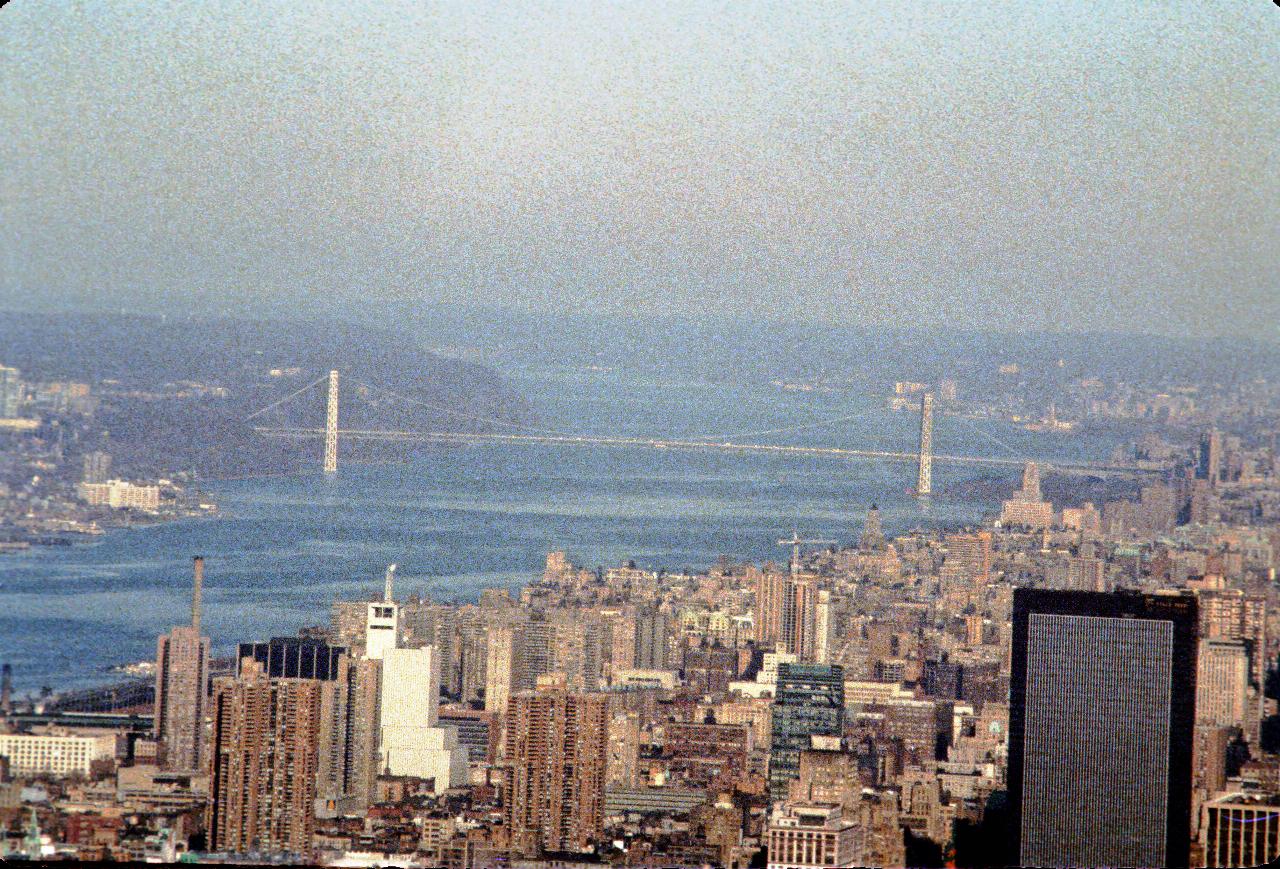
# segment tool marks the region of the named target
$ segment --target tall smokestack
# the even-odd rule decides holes
[[[192,602],[192,615],[191,620],[193,629],[198,637],[200,631],[200,623],[202,600],[202,589],[204,569],[204,560],[202,556],[196,556],[193,561],[194,583]]]
[[[0,675],[0,713],[6,716],[12,713],[12,666],[8,663],[4,663],[2,670],[2,675]]]

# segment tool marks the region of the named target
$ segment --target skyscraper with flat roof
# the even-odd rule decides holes
[[[1012,814],[1011,863],[1026,866],[1187,866],[1189,859],[1192,754],[1195,710],[1197,602],[1191,595],[1149,595],[1018,588],[1014,592],[1008,781]]]
[[[645,609],[635,615],[635,666],[644,669],[666,669],[668,665],[668,637],[669,627],[667,614],[654,609]]]
[[[587,851],[603,832],[604,789],[607,767],[609,732],[609,705],[607,695],[570,693],[552,681],[531,692],[521,692],[510,697],[507,717],[509,729],[507,755],[510,766],[509,797],[507,803],[507,821],[515,851],[533,856],[549,851]]]
[[[784,628],[784,615],[789,588],[789,577],[767,567],[757,577],[754,619],[757,644],[771,651],[783,640]]]
[[[973,534],[948,534],[945,539],[946,547],[946,562],[958,566],[969,581],[976,586],[983,585],[989,582],[992,563],[992,535],[990,531],[981,531]]]
[[[1216,485],[1221,475],[1222,444],[1221,435],[1215,428],[1203,433],[1200,442],[1198,460],[1195,477],[1209,481],[1211,486]]]
[[[238,648],[237,665],[239,669],[245,659],[252,659],[262,665],[269,678],[299,678],[331,681],[339,678],[339,659],[348,652],[345,648],[334,646],[320,639],[301,637],[275,637],[267,642],[239,643]]]
[[[212,706],[213,718],[212,760],[207,823],[210,850],[238,852],[299,853],[309,850],[313,831],[324,682],[312,679],[269,679],[260,663],[251,659],[243,662],[239,677],[216,679]]]
[[[777,687],[773,706],[769,774],[770,794],[775,801],[786,799],[790,782],[798,775],[801,752],[811,748],[814,736],[842,736],[844,720],[844,675],[841,666],[785,663],[778,666]]]
[[[455,728],[438,726],[438,711],[440,680],[440,655],[434,646],[413,649],[392,648],[383,651],[380,693],[380,721],[381,725],[380,766],[392,774],[432,780],[436,793],[465,782],[468,769],[466,751],[458,745]]]
[[[337,658],[336,679],[321,681],[321,718],[318,743],[317,797],[337,806],[340,801],[355,812],[367,807],[374,794],[376,778],[381,768],[379,758],[380,739],[382,660],[342,655]]]

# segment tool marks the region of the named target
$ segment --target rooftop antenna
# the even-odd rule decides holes
[[[394,562],[386,568],[385,575],[384,601],[389,603],[393,601],[393,582],[397,566]]]
[[[792,549],[792,555],[790,565],[791,576],[793,580],[797,578],[800,571],[800,544],[833,544],[839,542],[834,540],[821,538],[803,539],[798,536],[798,531],[794,530],[791,538],[778,540],[776,545],[781,546],[791,545]]]

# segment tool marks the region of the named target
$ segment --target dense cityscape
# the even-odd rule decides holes
[[[854,540],[778,539],[779,562],[745,563],[727,556],[694,572],[631,564],[590,568],[557,550],[521,589],[489,588],[473,602],[442,602],[397,590],[395,564],[359,599],[334,601],[326,623],[274,638],[239,637],[235,656],[218,658],[201,626],[203,585],[219,568],[193,553],[191,619],[157,638],[156,657],[129,670],[146,676],[96,689],[18,697],[6,663],[0,709],[0,812],[5,820],[4,854],[11,858],[442,866],[704,866],[1257,865],[1280,856],[1280,715],[1276,705],[1280,632],[1274,552],[1280,541],[1280,481],[1271,390],[1261,381],[1223,396],[1185,388],[1176,415],[1166,394],[1142,401],[1148,432],[1094,467],[1127,479],[1127,498],[1051,503],[1035,462],[980,526],[886,531],[873,504]],[[3,367],[7,544],[11,549],[104,533],[102,528],[216,513],[168,478],[118,480],[93,421],[100,395],[87,384],[31,381]],[[956,382],[894,384],[895,405],[912,395],[919,416],[918,493],[928,493],[933,413],[958,407]],[[1187,414],[1208,427],[1181,443]],[[1053,407],[1085,409],[1063,397]]]
[[[0,865],[157,864],[433,869],[1136,869],[1280,865],[1280,0],[969,2],[738,0],[256,2],[0,0],[0,819]]]

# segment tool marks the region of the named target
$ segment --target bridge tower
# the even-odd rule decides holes
[[[323,467],[325,475],[331,477],[337,474],[337,440],[339,375],[337,370],[330,370],[328,384],[327,413]]]
[[[916,491],[917,496],[924,497],[931,494],[931,471],[933,454],[932,443],[933,413],[933,397],[931,392],[924,392],[922,399],[920,437],[918,479]]]

